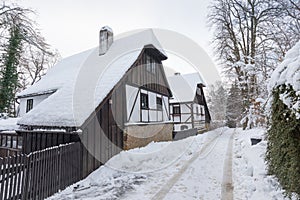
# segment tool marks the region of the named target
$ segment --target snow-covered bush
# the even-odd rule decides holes
[[[250,102],[249,108],[246,110],[246,114],[244,118],[243,117],[240,123],[243,124],[243,129],[250,129],[254,127],[263,127],[266,125],[265,114],[264,116],[263,106],[265,102],[265,100],[261,98],[256,98],[258,99],[252,99],[248,102]]]
[[[8,119],[9,118],[8,113],[0,113],[0,119]]]
[[[300,40],[287,54],[284,60],[276,69],[272,75],[268,88],[270,96],[269,107],[269,112],[270,127],[268,131],[268,143],[266,161],[267,159],[269,173],[275,175],[289,196],[293,193],[300,195],[300,118]]]

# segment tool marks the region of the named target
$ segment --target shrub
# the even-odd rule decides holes
[[[296,93],[291,86],[282,85],[277,87],[273,90],[273,97],[270,120],[270,127],[267,134],[268,140],[267,152],[266,159],[268,166],[268,173],[277,177],[283,189],[285,189],[286,193],[290,198],[293,193],[297,193],[299,199],[300,189],[300,120],[296,118],[297,113],[293,112],[291,108],[283,102],[283,95],[288,98],[291,103],[300,100]]]

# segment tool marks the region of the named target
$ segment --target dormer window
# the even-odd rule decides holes
[[[33,107],[33,99],[27,99],[26,109],[26,113],[30,111]]]
[[[155,59],[151,58],[150,56],[146,55],[145,63],[146,65],[146,70],[151,73],[154,74],[156,73],[156,63]]]

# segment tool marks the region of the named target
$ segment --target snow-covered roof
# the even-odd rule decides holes
[[[19,118],[10,118],[6,119],[0,119],[0,132],[7,131],[13,131],[17,129],[18,128],[17,123],[17,122]]]
[[[114,32],[113,31],[109,26],[103,26],[100,31],[107,30],[110,32]]]
[[[204,82],[202,78],[199,73],[192,73],[188,74],[176,74],[167,78],[170,86],[170,88],[173,94],[173,99],[169,102],[173,103],[180,102],[189,102],[194,101],[198,84],[203,84],[204,86]]]
[[[146,29],[115,40],[107,52],[103,55],[99,56],[99,47],[91,49],[64,59],[48,71],[48,73],[38,82],[29,88],[18,94],[18,97],[34,95],[49,91],[55,91],[55,92],[23,116],[17,123],[22,125],[43,126],[70,127],[80,127],[84,122],[120,80],[136,60],[146,45],[152,45],[159,50],[162,55],[167,57],[156,37],[151,29]]]

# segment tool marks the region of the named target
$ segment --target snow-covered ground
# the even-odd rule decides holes
[[[252,200],[262,199],[271,200],[279,200],[284,199],[283,191],[279,189],[280,187],[278,183],[274,177],[267,175],[267,171],[264,159],[267,146],[267,142],[264,135],[266,131],[265,129],[256,128],[254,129],[243,131],[241,129],[237,129],[237,133],[234,139],[234,143],[233,170],[234,194],[234,199],[241,200],[247,199]],[[263,139],[260,143],[251,146],[251,142],[250,138],[259,138]]]
[[[233,199],[254,199],[258,200],[263,199],[284,199],[281,190],[277,190],[278,185],[274,178],[267,176],[264,158],[266,147],[266,142],[262,141],[256,145],[251,146],[250,137],[263,138],[264,129],[253,129],[249,131],[243,131],[239,129],[220,128],[201,135],[190,137],[179,141],[151,143],[145,147],[122,152],[108,161],[106,165],[102,166],[91,174],[85,179],[69,187],[63,191],[49,198],[49,200],[64,199],[131,199],[196,199],[213,200],[220,199],[229,193],[233,193]],[[231,189],[227,190],[226,186],[231,185],[232,180],[232,185]],[[228,162],[232,159],[232,170]],[[232,150],[228,147],[233,144]]]

